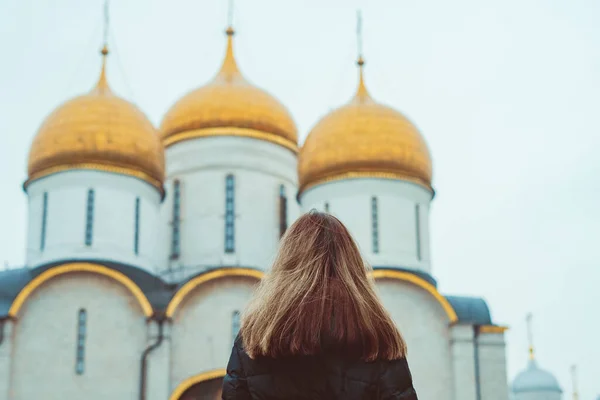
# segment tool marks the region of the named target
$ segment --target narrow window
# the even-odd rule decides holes
[[[76,367],[75,369],[77,374],[80,375],[84,373],[85,361],[85,343],[86,337],[87,317],[87,313],[85,309],[80,309],[78,313],[77,334],[76,359]]]
[[[232,316],[232,341],[235,342],[235,340],[239,332],[240,328],[240,313],[238,310],[234,310]]]
[[[181,182],[175,179],[173,189],[173,199],[172,222],[171,252],[171,259],[178,259],[181,253],[180,242],[181,209]]]
[[[48,193],[44,191],[43,198],[43,203],[41,227],[40,249],[42,251],[43,251],[45,247],[46,235],[47,219],[48,197]]]
[[[284,185],[280,185],[279,202],[279,213],[280,225],[279,229],[280,239],[284,235],[286,230],[288,226],[287,207],[287,199]]]
[[[93,189],[88,189],[87,200],[86,218],[85,239],[85,246],[92,246],[93,231],[94,213],[94,196],[95,194]]]
[[[235,208],[234,199],[235,180],[233,175],[227,175],[226,180],[225,201],[226,199],[225,210],[225,253],[233,253],[235,250]]]
[[[134,240],[134,251],[136,255],[139,254],[139,238],[140,216],[140,199],[138,196],[135,201],[135,213]]]
[[[371,206],[372,228],[372,247],[373,253],[379,253],[379,228],[378,219],[379,221],[378,214],[378,201],[376,197],[372,197],[371,202]]]
[[[329,204],[327,201],[324,205],[324,211],[327,213],[329,213]]]
[[[422,259],[421,248],[421,236],[420,209],[420,205],[416,203],[415,209],[415,213],[416,233],[416,244],[417,258],[419,261]]]

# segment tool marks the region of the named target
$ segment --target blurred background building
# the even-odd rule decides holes
[[[563,392],[554,376],[539,366],[532,349],[527,366],[510,385],[506,372],[505,327],[493,320],[483,298],[441,294],[431,266],[429,212],[434,196],[431,153],[422,134],[409,119],[395,108],[380,104],[366,83],[365,61],[359,48],[357,90],[349,101],[317,122],[300,148],[295,123],[286,106],[242,75],[234,54],[234,28],[227,27],[224,61],[210,82],[190,91],[169,109],[157,130],[140,109],[111,90],[106,65],[108,46],[102,47],[99,77],[90,91],[57,107],[41,124],[30,150],[25,188],[28,199],[28,229],[25,267],[0,272],[0,398],[15,400],[53,398],[185,400],[217,398],[232,342],[240,327],[240,316],[256,282],[266,273],[282,235],[301,213],[314,209],[331,213],[346,223],[372,267],[381,298],[406,338],[416,388],[422,400],[560,400]]]

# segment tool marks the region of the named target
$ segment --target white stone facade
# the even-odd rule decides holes
[[[137,399],[140,356],[145,347],[147,328],[146,318],[132,295],[121,285],[105,277],[87,273],[72,273],[53,278],[33,292],[22,308],[8,340],[12,349],[8,387],[0,389],[0,393],[8,393],[5,399],[18,400],[42,398],[55,400],[72,399]],[[83,309],[88,314],[85,338],[84,368],[81,374],[76,373],[78,322],[78,312]]]
[[[478,400],[476,380],[477,382],[477,366],[475,362],[475,355],[474,328],[470,325],[465,325],[457,324],[452,327],[450,331],[450,347],[452,363],[454,395],[456,399],[465,400]]]
[[[349,229],[369,263],[379,267],[404,267],[431,273],[430,258],[429,210],[432,193],[421,186],[409,182],[387,179],[348,179],[329,182],[309,189],[302,193],[300,201],[304,212],[314,209],[323,211],[327,208],[329,212],[339,218]],[[378,236],[378,250],[373,247],[373,199],[376,199]]]
[[[216,370],[225,368],[234,341],[233,320],[233,312],[241,312],[250,298],[256,281],[241,277],[216,280],[208,283],[197,288],[179,308],[173,318],[171,336],[171,362],[169,383],[172,392],[186,379],[201,372]]]
[[[93,170],[74,170],[56,173],[32,182],[27,188],[28,202],[27,266],[32,267],[64,260],[93,259],[113,261],[136,266],[152,272],[156,272],[157,253],[156,255],[159,209],[161,202],[161,194],[157,189],[146,182],[130,176]],[[91,243],[86,245],[87,207],[89,189],[93,190],[93,201],[91,227]],[[136,255],[136,204],[139,200],[138,250]],[[44,223],[44,197],[46,197],[46,214]]]
[[[34,398],[139,399],[140,357],[146,347],[157,341],[159,323],[147,320],[137,299],[120,283],[95,273],[73,272],[50,279],[30,294],[13,322],[8,322],[4,332],[6,336],[0,348],[0,371],[6,372],[0,382],[0,395],[11,400],[22,400]],[[200,374],[225,368],[235,332],[232,325],[234,312],[242,310],[247,302],[257,281],[242,275],[214,279],[199,285],[187,294],[170,319],[164,322],[162,343],[148,356],[147,386],[148,400],[168,399],[187,379]],[[409,359],[416,389],[420,399],[476,400],[473,326],[450,325],[447,312],[431,293],[412,283],[383,278],[377,280],[378,293],[403,333],[409,347]],[[508,399],[502,335],[486,335],[479,337],[481,399],[504,400]],[[76,373],[77,315],[80,308],[87,311],[85,350],[85,371],[80,375]],[[60,382],[60,389],[48,394],[48,387],[54,387],[55,382]]]
[[[450,337],[449,320],[440,304],[428,293],[422,289],[411,284],[389,279],[377,280],[379,292],[383,302],[403,334],[408,346],[408,361],[413,375],[414,385],[420,398],[431,399],[454,398],[451,354],[449,345]]]
[[[164,269],[159,274],[169,281],[179,281],[211,267],[222,265],[237,265],[263,269],[269,266],[278,246],[280,235],[279,203],[281,186],[285,188],[288,224],[292,222],[299,216],[299,207],[295,197],[297,192],[296,155],[288,149],[262,140],[234,136],[200,138],[177,143],[166,149],[167,196],[161,210],[160,264]],[[234,177],[234,222],[235,250],[228,254],[225,249],[226,179],[229,174]],[[180,181],[180,255],[176,260],[171,257],[172,241],[174,186],[175,179]]]
[[[507,365],[506,364],[506,345],[504,339],[504,335],[499,333],[489,333],[485,334],[480,334],[477,338],[478,354],[480,369],[481,393],[482,399],[491,400],[504,400],[508,398],[509,394],[506,378]]]

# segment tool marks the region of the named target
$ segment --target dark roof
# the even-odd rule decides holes
[[[8,313],[13,301],[20,291],[32,278],[32,270],[25,268],[21,268],[17,269],[13,269],[2,271],[0,271],[0,318],[6,317]]]
[[[492,325],[492,321],[490,311],[484,299],[475,297],[451,296],[445,296],[452,306],[457,314],[459,323],[465,323],[477,325]]]
[[[65,260],[40,266],[33,269],[23,268],[0,271],[0,318],[6,318],[13,301],[21,290],[34,278],[45,271],[56,266],[74,262],[91,262],[105,266],[123,273],[137,285],[147,297],[154,310],[160,313],[164,311],[172,297],[183,284],[196,277],[222,267],[210,268],[177,284],[170,284],[153,274],[137,267],[109,261],[87,260]],[[457,314],[459,323],[466,323],[480,325],[491,325],[492,321],[489,309],[485,301],[481,298],[457,296],[445,296]],[[437,281],[429,274],[401,267],[374,267],[374,269],[391,269],[413,274],[423,279],[436,287]]]
[[[122,273],[130,279],[140,288],[147,298],[155,312],[161,313],[165,311],[168,304],[178,289],[190,280],[196,277],[207,273],[216,269],[222,269],[228,267],[220,267],[208,268],[200,273],[190,277],[179,283],[171,284],[164,281],[159,277],[147,271],[134,266],[109,261],[89,260],[61,260],[63,261],[46,264],[32,269],[27,268],[13,269],[4,271],[0,271],[0,319],[7,317],[12,303],[21,290],[33,279],[45,271],[54,267],[70,263],[83,262],[92,262],[95,264],[102,265]]]
[[[32,269],[26,268],[13,269],[0,272],[0,319],[7,317],[12,303],[20,291],[33,279],[45,271],[54,267],[70,263],[81,262],[92,262],[121,272],[134,282],[142,291],[146,296],[154,309],[160,311],[165,309],[174,292],[175,286],[168,284],[158,277],[142,269],[132,266],[109,261],[87,260],[63,260],[63,261],[46,264]]]

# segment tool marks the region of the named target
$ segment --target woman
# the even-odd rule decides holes
[[[400,333],[377,297],[369,272],[356,245],[347,229],[338,219],[328,214],[313,211],[300,217],[288,230],[282,239],[280,249],[269,274],[263,279],[243,317],[240,333],[234,345],[223,384],[223,400],[260,399],[327,399],[388,399],[417,400],[406,358],[406,345]]]

